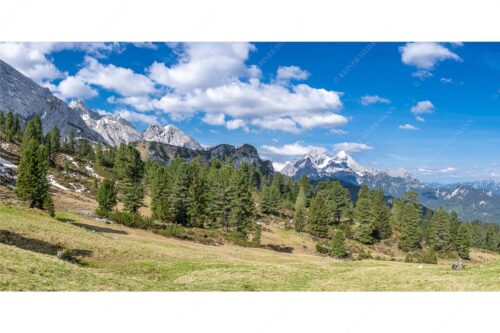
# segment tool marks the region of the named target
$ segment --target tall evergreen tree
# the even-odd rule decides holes
[[[171,183],[170,174],[166,166],[160,165],[154,165],[152,172],[150,185],[151,197],[151,203],[150,205],[152,213],[153,218],[163,222],[172,222],[175,220],[171,214],[169,201],[171,189]]]
[[[231,179],[231,188],[230,192],[231,208],[231,216],[230,216],[232,224],[236,226],[236,231],[246,238],[247,234],[253,227],[253,216],[254,206],[243,167],[239,167],[233,171]]]
[[[331,216],[331,222],[339,224],[341,221],[341,219],[347,217],[350,206],[350,196],[349,191],[342,186],[338,181],[326,180],[319,183],[317,187],[317,192],[324,192],[327,202]]]
[[[141,159],[139,151],[132,145],[121,145],[116,156],[116,159],[114,167],[115,174],[121,182],[120,188],[123,194],[123,202],[126,210],[130,212],[135,213],[143,205],[144,191],[142,181],[144,170],[144,163]]]
[[[178,223],[182,225],[187,225],[188,221],[188,191],[190,183],[189,176],[189,168],[187,163],[181,159],[177,159],[172,162],[171,170],[172,174],[172,185],[170,195],[170,212],[174,219],[175,223]]]
[[[306,207],[309,207],[311,198],[314,196],[314,190],[307,176],[305,175],[299,179],[299,187],[301,187],[305,190],[304,191],[306,198]]]
[[[40,116],[36,115],[28,122],[27,121],[23,134],[21,149],[22,151],[26,145],[27,147],[28,143],[32,140],[36,140],[37,144],[42,144],[43,140],[43,134],[42,129],[41,120]]]
[[[188,217],[188,225],[196,227],[203,227],[208,218],[207,206],[208,204],[208,193],[207,174],[204,167],[201,164],[199,158],[197,158],[190,164],[190,174],[191,182],[189,187],[187,199],[188,205],[187,213]]]
[[[344,232],[341,230],[336,230],[332,240],[332,256],[336,258],[344,258],[346,255],[346,245],[345,247],[346,238]]]
[[[420,208],[412,202],[406,202],[404,206],[400,229],[400,237],[398,245],[400,249],[406,252],[416,251],[419,248],[421,239],[421,232],[419,227],[420,215]]]
[[[369,191],[367,186],[363,186],[360,190],[358,194],[358,200],[354,212],[354,221],[358,224],[354,231],[354,239],[355,239],[365,244],[372,244],[374,241],[374,229],[370,197]]]
[[[301,186],[298,193],[295,204],[294,223],[294,229],[298,232],[300,232],[304,231],[306,222],[306,197],[305,192],[303,187]]]
[[[28,201],[30,207],[35,208],[43,208],[45,200],[48,194],[48,184],[47,180],[48,162],[48,157],[46,148],[38,142],[33,137],[30,141],[26,142],[21,152],[21,159],[18,166],[18,175],[17,175],[15,192],[18,198],[24,201]]]
[[[311,201],[309,210],[308,221],[308,227],[311,234],[317,237],[324,238],[328,237],[328,227],[330,216],[328,209],[326,200],[323,193],[319,192]]]
[[[388,208],[385,204],[384,194],[382,190],[375,190],[373,198],[371,208],[371,215],[373,219],[375,237],[379,239],[385,239],[391,236],[390,216],[390,213]]]
[[[471,242],[472,242],[470,229],[468,225],[463,223],[461,224],[460,224],[457,230],[456,239],[457,251],[459,255],[462,259],[469,259],[470,255],[470,250]]]
[[[97,196],[98,207],[98,211],[104,213],[109,212],[113,209],[117,202],[116,197],[115,185],[113,181],[106,178],[101,183],[98,189]]]
[[[452,248],[452,236],[451,232],[450,221],[448,213],[445,211],[443,207],[439,207],[434,213],[432,219],[432,226],[435,230],[435,235],[434,244],[437,251],[445,252],[449,252]]]

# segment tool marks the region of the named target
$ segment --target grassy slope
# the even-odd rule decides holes
[[[0,290],[316,290],[494,290],[500,290],[500,259],[467,266],[465,270],[457,272],[451,270],[448,264],[423,266],[398,262],[369,260],[365,261],[343,262],[301,251],[290,254],[264,249],[245,248],[226,245],[216,247],[167,238],[144,231],[111,224],[105,224],[72,213],[60,212],[57,221],[36,210],[16,209],[0,205],[0,233],[11,232],[31,241],[38,240],[39,249],[26,249],[26,245],[19,241],[14,245],[0,244]],[[80,250],[80,264],[64,263],[54,255],[41,250],[56,247]],[[294,233],[281,230],[280,241],[300,243]],[[99,232],[90,232],[89,228],[103,228]]]

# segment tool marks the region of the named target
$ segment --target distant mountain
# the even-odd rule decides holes
[[[261,169],[264,174],[271,175],[274,171],[271,161],[261,159],[258,154],[256,148],[250,145],[246,144],[240,147],[235,147],[231,145],[223,144],[219,145],[203,150],[195,150],[191,149],[158,142],[138,142],[136,146],[144,160],[152,159],[168,164],[175,158],[182,158],[187,161],[191,161],[195,158],[199,156],[202,163],[208,163],[217,158],[223,160],[230,158],[234,166],[238,167],[245,162]]]
[[[78,112],[81,117],[88,127],[101,135],[105,143],[116,146],[123,143],[125,144],[142,140],[142,134],[136,130],[134,126],[128,121],[118,115],[102,115],[91,109],[80,100],[73,100],[68,104],[70,108]]]
[[[340,181],[344,184],[350,184],[360,186],[365,184],[372,188],[378,188],[383,189],[384,193],[391,197],[399,197],[409,191],[418,192],[423,205],[432,209],[442,206],[449,210],[456,210],[462,219],[476,219],[484,221],[500,222],[500,185],[494,182],[484,181],[444,185],[440,184],[426,184],[413,177],[409,172],[403,169],[377,170],[365,167],[357,163],[353,158],[343,151],[338,152],[335,156],[331,157],[320,151],[310,151],[300,158],[286,164],[280,172],[284,174],[296,178],[306,175],[315,182],[321,179],[335,179]]]
[[[41,117],[43,129],[45,133],[55,126],[59,127],[62,136],[68,137],[72,128],[78,137],[86,138],[92,141],[104,141],[99,133],[88,127],[77,111],[70,108],[61,100],[51,94],[49,89],[42,87],[0,59],[0,111],[7,112],[12,112],[19,115],[23,123],[37,114]]]
[[[183,132],[179,129],[173,125],[168,125],[164,127],[157,125],[151,125],[147,130],[143,132],[143,141],[157,142],[191,149],[198,150],[202,150],[203,148],[200,143],[199,143],[190,136]]]
[[[410,173],[404,169],[384,170],[377,170],[366,167],[359,164],[349,155],[344,151],[339,151],[335,156],[331,157],[320,151],[314,150],[307,153],[303,156],[286,164],[280,172],[291,177],[298,178],[305,175],[312,179],[317,179],[330,178],[353,184],[360,185],[366,184],[372,188],[382,188],[387,195],[398,197],[408,191],[415,191],[419,192],[425,188],[425,184],[412,177]]]

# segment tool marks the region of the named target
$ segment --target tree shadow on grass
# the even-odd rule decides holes
[[[267,248],[277,252],[286,253],[292,253],[294,249],[293,247],[281,245],[275,244],[267,244],[266,247]]]
[[[67,223],[71,223],[76,221],[73,219],[60,217],[56,217],[56,221],[57,220],[60,222]]]
[[[43,240],[36,239],[23,236],[16,233],[5,230],[0,230],[0,243],[7,245],[14,246],[21,249],[30,251],[42,254],[51,255],[57,256],[58,251],[64,250],[62,246],[56,245]],[[78,249],[70,249],[70,254],[74,257],[72,261],[81,264],[77,257],[87,257],[92,254],[92,250]]]
[[[121,230],[117,230],[110,228],[105,227],[97,226],[81,223],[79,223],[73,222],[72,224],[76,226],[81,227],[87,230],[102,233],[119,234],[123,235],[127,235],[129,233],[128,232]]]

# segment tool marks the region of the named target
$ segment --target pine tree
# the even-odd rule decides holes
[[[435,229],[435,241],[434,239],[435,249],[438,251],[445,252],[443,253],[449,252],[452,248],[452,240],[450,222],[449,216],[443,207],[439,207],[434,213],[432,219],[432,224]]]
[[[5,123],[5,117],[4,113],[0,111],[0,140],[2,140],[4,139]]]
[[[53,127],[49,133],[49,137],[52,154],[59,152],[61,147],[60,148],[60,144],[61,138],[59,129],[56,125],[55,127]]]
[[[113,181],[106,178],[101,183],[98,189],[97,196],[98,208],[98,212],[105,213],[112,211],[117,202],[116,197],[115,185]]]
[[[390,216],[390,213],[388,208],[385,204],[384,194],[382,190],[375,190],[371,206],[371,215],[373,220],[375,237],[378,239],[385,239],[391,236]]]
[[[172,186],[170,194],[170,212],[174,219],[175,223],[178,223],[182,225],[187,225],[188,219],[188,191],[190,182],[189,177],[188,165],[183,159],[177,159],[172,162],[171,171],[172,169]]]
[[[314,190],[307,176],[305,175],[299,179],[299,187],[302,187],[304,190],[305,195],[306,199],[306,207],[309,207],[311,198],[314,196]]]
[[[144,191],[142,181],[144,170],[144,163],[141,159],[139,151],[133,145],[121,145],[116,156],[116,159],[114,167],[115,174],[121,182],[121,186],[120,187],[123,194],[123,201],[125,208],[128,212],[135,213],[143,205]]]
[[[71,129],[69,133],[68,154],[74,154],[76,150],[75,133],[74,129]]]
[[[297,232],[301,232],[304,231],[306,222],[306,197],[305,192],[303,187],[301,186],[299,190],[295,204],[294,224],[294,228]]]
[[[36,115],[29,121],[28,121],[25,127],[23,134],[21,149],[21,152],[27,144],[32,140],[35,140],[39,145],[42,144],[43,140],[43,134],[42,129],[41,120],[40,116]]]
[[[229,229],[229,222],[231,207],[230,195],[231,185],[230,181],[233,169],[230,165],[224,165],[217,169],[217,163],[212,163],[209,174],[209,182],[210,186],[209,195],[209,202],[208,209],[211,221],[210,224],[212,228],[216,228],[223,226],[226,231]]]
[[[461,223],[457,229],[456,242],[458,255],[463,259],[469,259],[471,242],[472,242],[471,238],[471,234],[469,226],[467,224]]]
[[[253,216],[254,206],[245,173],[242,167],[241,167],[233,171],[231,179],[230,199],[231,203],[231,213],[230,217],[232,224],[236,226],[236,229],[239,234],[246,238],[247,233],[253,228]]]
[[[208,196],[207,175],[203,167],[200,162],[199,157],[190,164],[190,174],[191,182],[189,187],[187,199],[188,205],[187,213],[189,226],[199,227],[203,227],[208,218],[207,206],[208,200]]]
[[[13,113],[12,112],[8,112],[5,119],[4,130],[4,134],[6,141],[10,142],[14,142],[15,130],[15,118]]]
[[[151,194],[151,205],[150,203],[153,218],[163,222],[173,222],[174,218],[170,213],[170,206],[169,202],[171,181],[170,180],[170,175],[167,168],[162,165],[154,165],[152,172],[150,188]]]
[[[332,222],[339,224],[341,221],[341,219],[347,217],[348,211],[350,207],[350,196],[349,191],[342,186],[338,181],[327,180],[319,183],[317,187],[317,192],[324,192],[327,202],[331,216]]]
[[[332,241],[332,256],[336,258],[344,258],[346,255],[346,245],[345,247],[346,238],[344,232],[341,230],[337,230],[334,235]]]
[[[400,229],[400,239],[398,244],[399,248],[406,252],[411,252],[416,250],[419,248],[421,239],[421,234],[419,226],[420,216],[420,208],[413,203],[407,201],[404,206]]]
[[[281,203],[280,197],[281,197],[278,187],[272,186],[264,186],[261,192],[260,197],[260,208],[263,213],[274,214],[278,214]]]
[[[311,201],[309,211],[308,220],[308,224],[309,230],[312,235],[317,237],[324,238],[328,237],[328,227],[330,215],[327,208],[327,204],[323,193],[319,192]]]
[[[20,200],[28,201],[31,208],[43,208],[44,201],[48,194],[48,184],[47,180],[48,162],[47,149],[33,138],[30,141],[26,142],[21,152],[21,159],[19,163],[17,176],[15,193]]]
[[[367,187],[362,187],[358,196],[358,200],[354,212],[354,221],[358,224],[354,231],[353,238],[365,244],[372,244],[374,241],[374,229],[372,213],[371,208],[371,204],[368,193]]]

